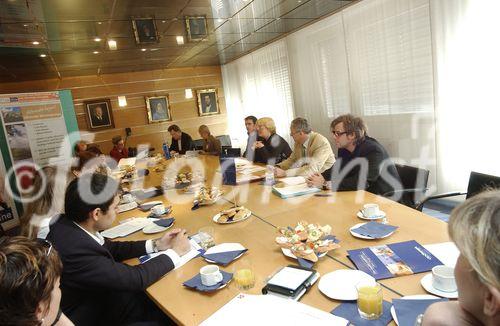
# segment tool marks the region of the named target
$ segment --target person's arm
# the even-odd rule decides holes
[[[172,138],[171,144],[169,148],[169,149],[170,152],[174,151],[176,152],[180,151],[178,149],[178,142]]]
[[[92,288],[127,291],[137,291],[144,290],[174,268],[174,263],[168,255],[163,254],[151,259],[143,264],[132,266],[116,261],[111,258],[104,255],[93,255],[77,253],[66,258],[65,268],[66,272],[65,283],[69,286],[80,288]]]
[[[276,165],[279,167],[284,170],[287,170],[298,160],[297,151],[294,149],[289,157],[285,160],[278,164]]]
[[[111,254],[115,260],[120,261],[141,256],[147,253],[145,245],[146,241],[113,241],[105,240],[104,246]]]
[[[191,136],[188,134],[187,133],[185,138],[186,140],[186,145],[182,147],[185,148],[186,152],[188,150],[190,151],[195,149],[195,146]]]
[[[315,173],[319,173],[323,172],[323,168],[326,162],[330,159],[335,160],[329,142],[324,142],[313,151],[312,156],[307,164],[301,167],[286,170],[286,176],[294,176],[298,175],[305,176],[309,176]],[[331,167],[326,168],[332,168]]]

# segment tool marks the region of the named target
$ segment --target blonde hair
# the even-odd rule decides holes
[[[49,218],[59,213],[62,213],[64,204],[64,194],[66,183],[63,185],[59,185],[56,179],[57,171],[55,167],[47,166],[36,172],[33,182],[32,197],[41,194],[39,198],[29,203],[28,204],[20,220],[21,228],[21,235],[28,237],[33,239],[37,237],[40,222],[44,219]]]
[[[453,210],[450,219],[448,228],[451,239],[455,242],[461,253],[467,260],[477,274],[481,282],[500,289],[500,191],[496,190],[494,191],[486,191],[471,198]]]
[[[209,129],[208,126],[204,125],[200,125],[198,130],[199,132],[200,133],[205,132],[209,135],[211,134]]]
[[[263,126],[268,129],[271,134],[277,133],[276,132],[276,128],[275,123],[273,119],[269,117],[265,117],[258,119],[256,124],[258,125],[256,126]]]

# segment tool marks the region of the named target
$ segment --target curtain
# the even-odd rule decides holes
[[[500,101],[498,96],[500,89],[500,45],[498,41],[498,33],[500,29],[500,22],[497,17],[500,10],[500,1],[490,0],[452,0],[447,1],[431,1],[431,15],[434,44],[433,50],[435,59],[434,70],[436,90],[436,133],[438,160],[438,181],[439,189],[445,191],[466,190],[470,170],[495,175],[500,175],[500,153],[496,144],[498,123],[500,119]]]
[[[228,64],[222,66],[222,73],[227,106],[229,131],[233,142],[236,146],[245,147],[247,138],[246,131],[244,127],[244,118],[249,115],[253,115],[258,118],[265,117],[271,117],[275,122],[278,134],[290,143],[289,129],[290,123],[293,118],[293,104],[286,44],[284,41],[278,41]]]

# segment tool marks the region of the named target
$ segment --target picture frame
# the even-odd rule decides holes
[[[132,25],[136,42],[138,45],[143,44],[150,44],[159,42],[159,36],[154,17],[132,17]]]
[[[185,16],[185,24],[187,35],[188,41],[192,42],[195,41],[205,40],[208,35],[208,26],[206,16]]]
[[[114,128],[114,122],[110,100],[111,99],[100,99],[98,100],[88,101],[84,102],[85,108],[85,113],[87,120],[89,130],[101,130],[105,129]]]
[[[215,89],[204,89],[202,90],[197,90],[196,93],[197,93],[198,109],[199,116],[207,116],[216,114],[220,114],[220,110],[218,101],[217,90]]]
[[[169,100],[168,95],[163,96],[159,96],[145,97],[147,111],[148,121],[150,123],[157,123],[167,121],[171,121],[172,119],[170,109],[170,104]]]

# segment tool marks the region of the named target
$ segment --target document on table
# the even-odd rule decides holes
[[[180,260],[178,264],[175,268],[176,269],[180,268],[182,266],[192,259],[198,256],[200,253],[198,250],[202,248],[192,239],[190,239],[191,246],[191,250],[187,253],[180,257]],[[140,257],[139,259],[141,264],[146,262],[151,259],[158,256],[158,255],[163,254],[163,252],[159,252],[157,253],[151,253]]]
[[[344,326],[349,323],[346,319],[339,317],[310,306],[292,300],[270,295],[257,295],[239,294],[207,319],[200,324],[205,326],[218,325],[256,325],[260,324],[264,325],[269,324],[270,320],[279,320],[279,325],[307,325]]]
[[[122,158],[118,163],[118,165],[119,167],[128,165],[133,166],[135,165],[136,161],[136,157],[131,157],[133,158]]]
[[[453,242],[446,242],[442,243],[423,245],[424,249],[425,248],[441,261],[445,266],[455,267],[459,254],[459,250]]]

